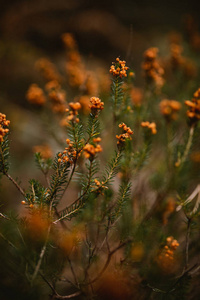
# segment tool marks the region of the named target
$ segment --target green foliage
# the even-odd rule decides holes
[[[121,156],[121,153],[115,151],[115,155],[111,160],[106,166],[105,174],[103,176],[103,181],[104,185],[108,185],[108,184],[112,183],[113,180],[119,169]]]
[[[42,208],[43,207],[47,204],[48,194],[48,189],[44,187],[36,180],[33,179],[29,181],[30,186],[29,190],[31,191],[27,193],[26,192],[25,199],[28,205],[32,204],[33,205],[37,205],[37,206]]]
[[[111,97],[113,108],[113,112],[115,121],[119,118],[121,109],[122,109],[124,94],[122,89],[123,81],[121,78],[117,77],[113,79],[111,87],[112,93],[112,97]]]
[[[6,134],[3,141],[1,142],[0,143],[0,173],[3,173],[4,174],[8,172],[9,168],[9,141],[8,134]]]
[[[35,161],[38,167],[42,172],[45,176],[48,173],[51,168],[52,164],[52,159],[50,158],[46,159],[42,158],[41,153],[35,153]]]
[[[83,140],[84,136],[83,125],[80,123],[78,123],[70,122],[70,126],[67,127],[67,131],[68,137],[74,144],[77,150],[79,150],[83,145]]]
[[[54,171],[54,172],[51,176],[49,191],[47,199],[47,201],[50,205],[51,202],[53,206],[56,206],[58,202],[58,200],[63,194],[63,192],[67,183],[67,180],[70,169],[70,164],[69,162],[65,163],[61,162],[61,164],[58,160],[58,156],[57,154],[53,163],[52,168]]]
[[[111,222],[112,223],[113,223],[119,218],[123,211],[123,207],[125,206],[127,201],[129,200],[131,191],[131,183],[127,183],[129,184],[124,184],[119,187],[118,197],[116,203],[112,212],[110,216]]]
[[[93,138],[100,134],[100,126],[99,119],[92,113],[90,113],[88,117],[87,129],[86,130],[89,137],[89,141]]]

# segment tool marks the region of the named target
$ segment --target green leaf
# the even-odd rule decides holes
[[[9,142],[8,135],[7,133],[4,137],[4,139],[1,143],[0,141],[0,173],[2,173],[6,174],[8,172],[9,168]]]

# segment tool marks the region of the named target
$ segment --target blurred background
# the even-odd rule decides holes
[[[6,114],[11,123],[11,141],[12,167],[13,177],[19,176],[19,182],[21,179],[26,186],[28,178],[38,176],[37,168],[33,167],[34,161],[32,147],[40,143],[45,134],[41,130],[42,126],[31,106],[27,101],[25,97],[27,90],[31,83],[43,83],[40,76],[35,68],[35,62],[42,57],[46,57],[55,64],[62,73],[65,59],[65,53],[61,35],[66,32],[72,32],[75,38],[80,52],[88,66],[95,71],[96,66],[103,66],[108,72],[112,61],[118,56],[127,61],[127,65],[131,67],[136,74],[135,82],[139,87],[143,82],[141,67],[144,51],[149,47],[158,47],[161,55],[168,55],[170,38],[173,34],[177,34],[187,43],[189,38],[188,29],[191,24],[198,34],[195,41],[196,48],[191,51],[197,58],[200,50],[199,25],[199,14],[200,2],[192,0],[183,1],[133,0],[112,0],[108,1],[74,0],[19,0],[5,1],[1,0],[0,21],[0,111]],[[4,208],[13,207],[14,203],[19,203],[20,197],[7,179],[3,178],[1,182],[0,200]],[[191,50],[186,43],[185,54]]]

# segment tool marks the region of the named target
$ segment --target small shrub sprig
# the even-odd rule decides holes
[[[113,62],[110,68],[110,73],[112,74],[113,78],[113,82],[111,87],[112,91],[112,98],[113,110],[113,114],[114,124],[119,118],[120,110],[122,109],[123,105],[123,99],[124,95],[123,93],[122,86],[124,82],[123,80],[126,76],[127,78],[127,72],[128,68],[126,65],[126,61],[125,61],[120,60],[120,58],[116,58],[116,62]]]
[[[7,173],[9,166],[8,160],[9,156],[9,142],[8,137],[9,129],[8,129],[10,122],[9,120],[6,120],[6,115],[1,113],[0,114],[0,146],[1,144],[0,151],[0,172],[4,173],[5,174]]]

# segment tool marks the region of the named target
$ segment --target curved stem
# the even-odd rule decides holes
[[[43,259],[47,246],[49,236],[51,227],[51,224],[48,228],[46,239],[44,244],[40,253],[39,259],[34,271],[31,282],[32,282],[32,284],[35,279],[38,273]]]
[[[191,218],[188,218],[187,228],[186,237],[185,253],[185,264],[184,271],[188,268],[189,256],[189,240],[190,232],[191,222]]]
[[[128,243],[132,241],[130,238],[129,240],[128,240],[124,242],[119,244],[119,246],[118,246],[114,249],[112,251],[108,250],[108,255],[105,263],[102,269],[96,277],[91,280],[91,281],[84,284],[82,285],[89,285],[97,281],[103,274],[106,270],[109,265],[110,262],[113,254],[117,251],[123,247]]]
[[[193,124],[190,128],[189,135],[185,150],[182,157],[178,160],[176,164],[177,164],[178,168],[179,167],[184,164],[185,161],[189,153],[190,149],[192,145],[192,142],[194,134],[194,126]]]
[[[4,173],[5,176],[12,182],[13,182],[13,183],[23,196],[25,196],[25,192],[23,190],[18,184],[8,173]]]

